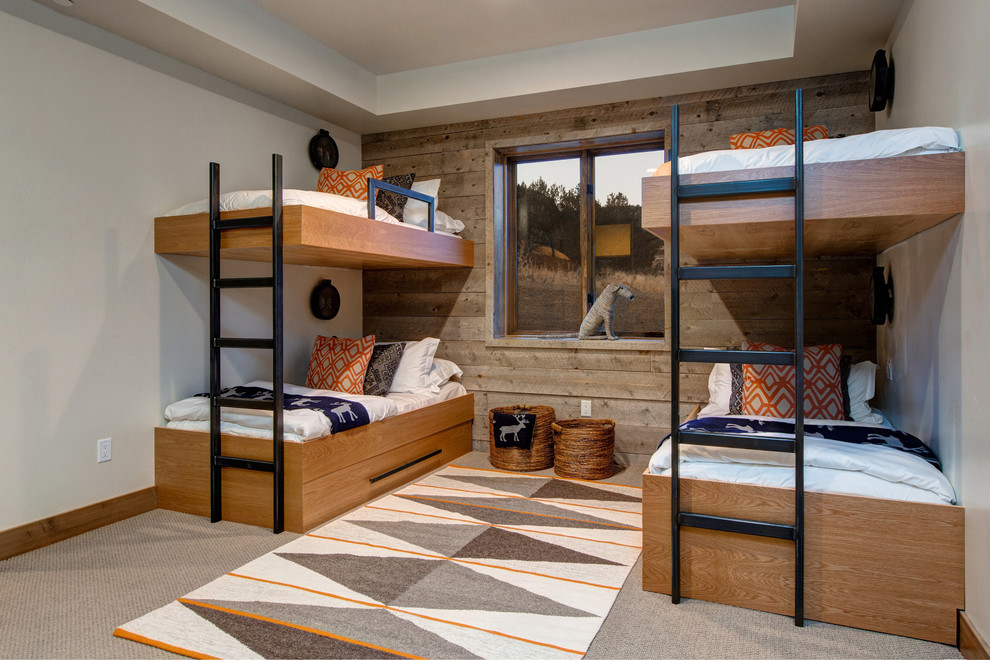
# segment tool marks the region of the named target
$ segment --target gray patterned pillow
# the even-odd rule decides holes
[[[730,364],[731,382],[731,387],[729,405],[729,415],[742,415],[743,384],[744,378],[741,364]]]
[[[397,369],[406,345],[402,342],[396,343],[376,343],[366,371],[363,392],[367,395],[384,396],[388,394]]]
[[[408,196],[384,190],[378,190],[376,194],[376,206],[380,207],[398,220],[402,222],[404,209]],[[408,189],[410,190],[416,175],[411,173],[384,177],[382,181]]]

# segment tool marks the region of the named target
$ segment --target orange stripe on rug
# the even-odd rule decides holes
[[[202,654],[180,647],[149,638],[118,628],[114,630],[113,635],[117,637],[141,643],[184,656],[204,660],[219,660],[214,656]]]
[[[467,629],[475,630],[489,634],[530,644],[558,650],[583,656],[584,652],[563,647],[548,643],[533,640],[471,625],[430,616],[378,603],[362,601],[287,583],[234,573],[227,573],[228,576],[296,589],[365,606],[386,610]]]
[[[412,658],[420,660],[426,660],[421,656],[411,655],[397,650],[338,635],[325,631],[247,612],[210,604],[186,598],[177,598],[178,602],[194,605],[256,620],[263,621],[342,641],[364,647],[382,651],[408,658]]]
[[[637,549],[642,549],[642,545],[635,545],[559,533],[540,530],[533,530],[517,527],[502,525],[474,520],[466,520],[450,517],[378,506],[366,505],[363,508],[427,517],[467,524],[481,525],[511,531],[554,536],[590,542],[606,544]]]
[[[446,467],[453,468],[491,472],[511,476],[534,478],[552,479],[597,485],[603,485],[628,488],[642,490],[643,487],[609,482],[581,479],[567,478],[550,475],[527,474],[507,471],[487,468],[481,468],[452,464],[450,464]]]
[[[438,498],[433,498],[422,496],[404,494],[400,496],[407,499],[442,502],[462,506],[489,509],[539,517],[585,523],[592,522],[583,520],[567,517],[521,511],[486,505],[474,504],[467,504],[460,502]],[[642,531],[642,528],[612,523],[602,523],[594,522],[593,524],[599,525],[605,527],[612,527],[634,531]]]
[[[402,549],[369,543],[319,535],[310,532],[307,537],[365,546],[385,550],[419,556],[433,559],[437,559],[507,571],[573,583],[593,587],[618,591],[622,587],[616,587],[598,584],[580,580],[555,576],[537,572],[505,567],[474,561]]]
[[[492,492],[458,488],[445,486],[441,486],[417,482],[411,485],[427,488],[431,488],[468,493],[487,495],[491,495],[513,499],[520,499],[537,502],[547,503],[606,511],[641,517],[641,513],[591,505],[579,504],[558,500],[527,497],[522,495],[512,494],[507,494],[503,492]]]

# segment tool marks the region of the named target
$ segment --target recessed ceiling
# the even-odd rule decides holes
[[[904,0],[480,0],[154,0],[76,0],[72,7],[57,6],[54,0],[34,0],[51,11],[94,26],[325,121],[362,133],[519,114],[867,69],[874,51],[885,43]]]

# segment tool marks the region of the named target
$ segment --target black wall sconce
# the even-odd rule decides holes
[[[870,92],[869,107],[870,111],[877,112],[884,110],[889,102],[893,98],[894,86],[894,68],[892,58],[889,62],[884,49],[876,50],[872,63],[870,77]]]
[[[311,162],[315,168],[319,169],[336,167],[339,159],[339,152],[336,144],[326,129],[320,129],[317,134],[310,141],[308,149]]]
[[[310,297],[310,306],[312,314],[317,318],[323,320],[328,320],[332,319],[339,313],[340,305],[340,295],[338,289],[333,286],[330,279],[324,279],[314,287]]]
[[[892,278],[892,273],[889,278],[885,277],[885,267],[874,267],[871,280],[870,298],[871,316],[871,322],[875,325],[882,325],[893,320],[894,310],[894,290]]]

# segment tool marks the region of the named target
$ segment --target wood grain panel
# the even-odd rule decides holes
[[[959,634],[958,647],[963,656],[969,660],[990,660],[990,646],[973,624],[970,618],[965,611],[959,611]]]
[[[470,394],[337,434],[300,443],[285,443],[285,529],[301,533],[359,504],[354,494],[373,492],[355,483],[441,448],[443,452],[438,457],[385,480],[389,488],[471,450],[471,425],[474,414],[473,396]],[[205,516],[210,516],[209,433],[155,428],[155,473],[159,507]],[[227,469],[222,472],[223,519],[261,526],[272,526],[272,474],[247,470]],[[223,455],[271,460],[271,440],[222,435]]]
[[[286,263],[368,269],[420,268],[446,266],[471,267],[475,265],[473,243],[443,234],[432,234],[406,226],[389,224],[359,217],[311,207],[294,205],[283,207],[283,257]],[[159,254],[174,254],[204,256],[209,255],[208,213],[155,218],[155,252]],[[224,259],[270,262],[271,231],[264,229],[241,229],[224,232],[221,241],[221,253]],[[222,212],[222,219],[249,217],[270,213],[270,208]]]
[[[617,451],[651,453],[669,425],[669,354],[661,340],[656,349],[644,350],[642,341],[603,348],[524,338],[492,341],[493,301],[489,274],[493,235],[490,164],[492,143],[531,144],[670,129],[670,106],[677,102],[681,107],[682,148],[688,153],[709,147],[725,148],[732,132],[785,125],[793,120],[793,90],[804,88],[805,121],[824,122],[832,133],[856,134],[873,130],[873,115],[860,106],[868,87],[869,72],[824,76],[468,122],[425,127],[361,136],[364,166],[382,162],[390,172],[416,172],[418,179],[441,178],[438,208],[467,223],[463,236],[478,243],[473,269],[391,270],[364,272],[364,331],[383,340],[410,340],[432,335],[442,340],[438,354],[465,367],[464,385],[476,394],[475,441],[487,449],[487,409],[502,402],[551,402],[563,413],[579,410],[580,399],[592,399],[594,407],[615,414]],[[697,283],[687,283],[681,295],[689,325],[685,337],[700,346],[737,347],[745,336],[787,345],[791,340],[789,291],[774,284],[745,282]],[[810,314],[821,322],[815,330],[809,325],[809,342],[839,342],[861,357],[875,358],[875,329],[864,315],[872,258],[809,264],[806,279]],[[684,408],[706,397],[709,365],[684,365]]]
[[[156,492],[154,487],[150,487],[26,524],[0,532],[0,560],[5,559],[49,545],[121,520],[153,510],[156,506]]]
[[[964,210],[964,152],[814,164],[805,166],[805,250],[806,256],[875,254]],[[793,199],[789,196],[740,196],[709,202],[688,202],[681,206],[681,251],[699,260],[726,259],[775,259],[794,254]],[[643,178],[643,228],[668,241],[670,229],[670,176]],[[737,171],[681,175],[681,185],[792,176],[793,168],[784,167]]]
[[[964,605],[963,552],[964,516],[963,507],[806,492],[806,525],[805,614],[810,619],[953,644],[956,638],[956,611]],[[682,557],[681,583],[683,596],[777,613],[793,614],[794,544],[779,540],[686,528],[681,531]],[[793,490],[685,478],[682,482],[683,511],[786,523],[793,522]],[[644,589],[670,594],[670,478],[646,473],[644,477]]]

